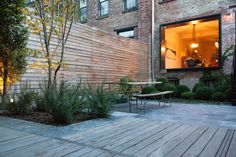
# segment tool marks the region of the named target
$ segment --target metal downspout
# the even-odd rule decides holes
[[[155,0],[152,0],[152,20],[151,18],[152,22],[150,23],[152,23],[151,42],[151,78],[153,82],[155,78],[154,66],[155,54],[154,56],[155,47],[154,49],[155,30]]]

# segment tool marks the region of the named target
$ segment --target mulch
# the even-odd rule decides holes
[[[59,126],[64,126],[67,124],[62,124],[55,121],[52,116],[48,113],[42,112],[33,112],[29,114],[20,114],[4,113],[0,113],[0,116],[10,117],[13,118],[25,120],[34,122],[46,124],[50,125]],[[75,123],[77,123],[92,119],[96,118],[96,116],[91,114],[85,114],[77,113],[73,116],[73,120],[72,124]]]

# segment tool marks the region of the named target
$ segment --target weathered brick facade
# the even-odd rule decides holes
[[[175,0],[165,3],[158,3],[156,0],[155,7],[155,50],[154,54],[155,60],[155,75],[158,76],[163,75],[167,76],[176,77],[180,79],[197,79],[202,76],[203,72],[198,70],[192,71],[182,71],[171,72],[167,71],[163,72],[160,71],[160,57],[159,59],[160,51],[160,31],[159,33],[160,25],[162,24],[174,22],[191,19],[195,18],[199,18],[212,15],[220,14],[222,18],[222,28],[221,32],[222,38],[222,52],[224,52],[229,46],[234,45],[235,41],[235,10],[236,0],[197,0],[199,1],[193,0]],[[230,73],[232,68],[232,60],[230,60],[224,67],[225,72]]]
[[[88,0],[88,17],[87,24],[90,26],[98,28],[100,30],[106,31],[112,33],[112,34],[116,34],[115,30],[132,27],[135,27],[135,37],[137,40],[137,30],[138,22],[139,10],[136,10],[128,12],[123,12],[123,0],[110,0],[109,3],[109,15],[105,17],[100,17],[99,14],[99,1],[97,0]]]
[[[110,32],[114,34],[114,30],[119,29],[137,26],[135,30],[135,38],[149,43],[150,55],[154,59],[149,58],[150,65],[153,59],[153,64],[154,74],[156,78],[162,75],[174,77],[181,79],[197,79],[202,76],[203,71],[196,70],[190,71],[186,71],[182,70],[174,72],[167,71],[161,72],[160,67],[160,34],[159,30],[161,24],[163,24],[185,20],[191,20],[189,19],[199,18],[212,15],[221,14],[221,30],[222,52],[224,52],[229,46],[234,45],[235,39],[235,22],[236,0],[168,0],[165,2],[159,2],[162,0],[154,0],[154,31],[153,35],[154,37],[153,52],[151,52],[152,48],[152,0],[139,0],[138,5],[138,10],[133,11],[124,13],[122,8],[123,0],[109,0],[109,16],[104,18],[100,18],[98,14],[98,1],[88,0],[88,20],[87,24],[94,27],[97,27],[98,29]],[[232,60],[229,60],[224,67],[225,72],[230,73],[232,68]]]

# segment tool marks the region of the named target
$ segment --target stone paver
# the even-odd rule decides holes
[[[159,107],[155,101],[155,103],[151,103],[149,102],[146,106],[146,112],[144,115],[143,111],[138,111],[139,114],[138,117],[160,120],[168,121],[173,122],[177,122],[192,123],[194,124],[215,127],[222,127],[227,128],[236,129],[236,106],[225,105],[203,104],[192,104],[176,103],[172,103],[171,107],[167,106],[163,107],[163,106]],[[128,105],[129,104],[119,104],[115,109],[115,110],[120,111],[129,112]],[[134,105],[131,112],[136,112],[135,107]]]

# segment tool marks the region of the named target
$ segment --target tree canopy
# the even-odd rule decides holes
[[[26,61],[27,53],[28,52],[26,48],[28,39],[28,30],[26,26],[22,23],[26,20],[25,9],[25,1],[23,0],[1,0],[0,3],[1,8],[0,11],[0,54],[1,70],[2,72],[1,77],[2,77],[4,82],[3,89],[3,95],[7,95],[7,89],[9,88],[10,84],[18,80],[19,79],[21,74],[25,71],[27,63]]]

